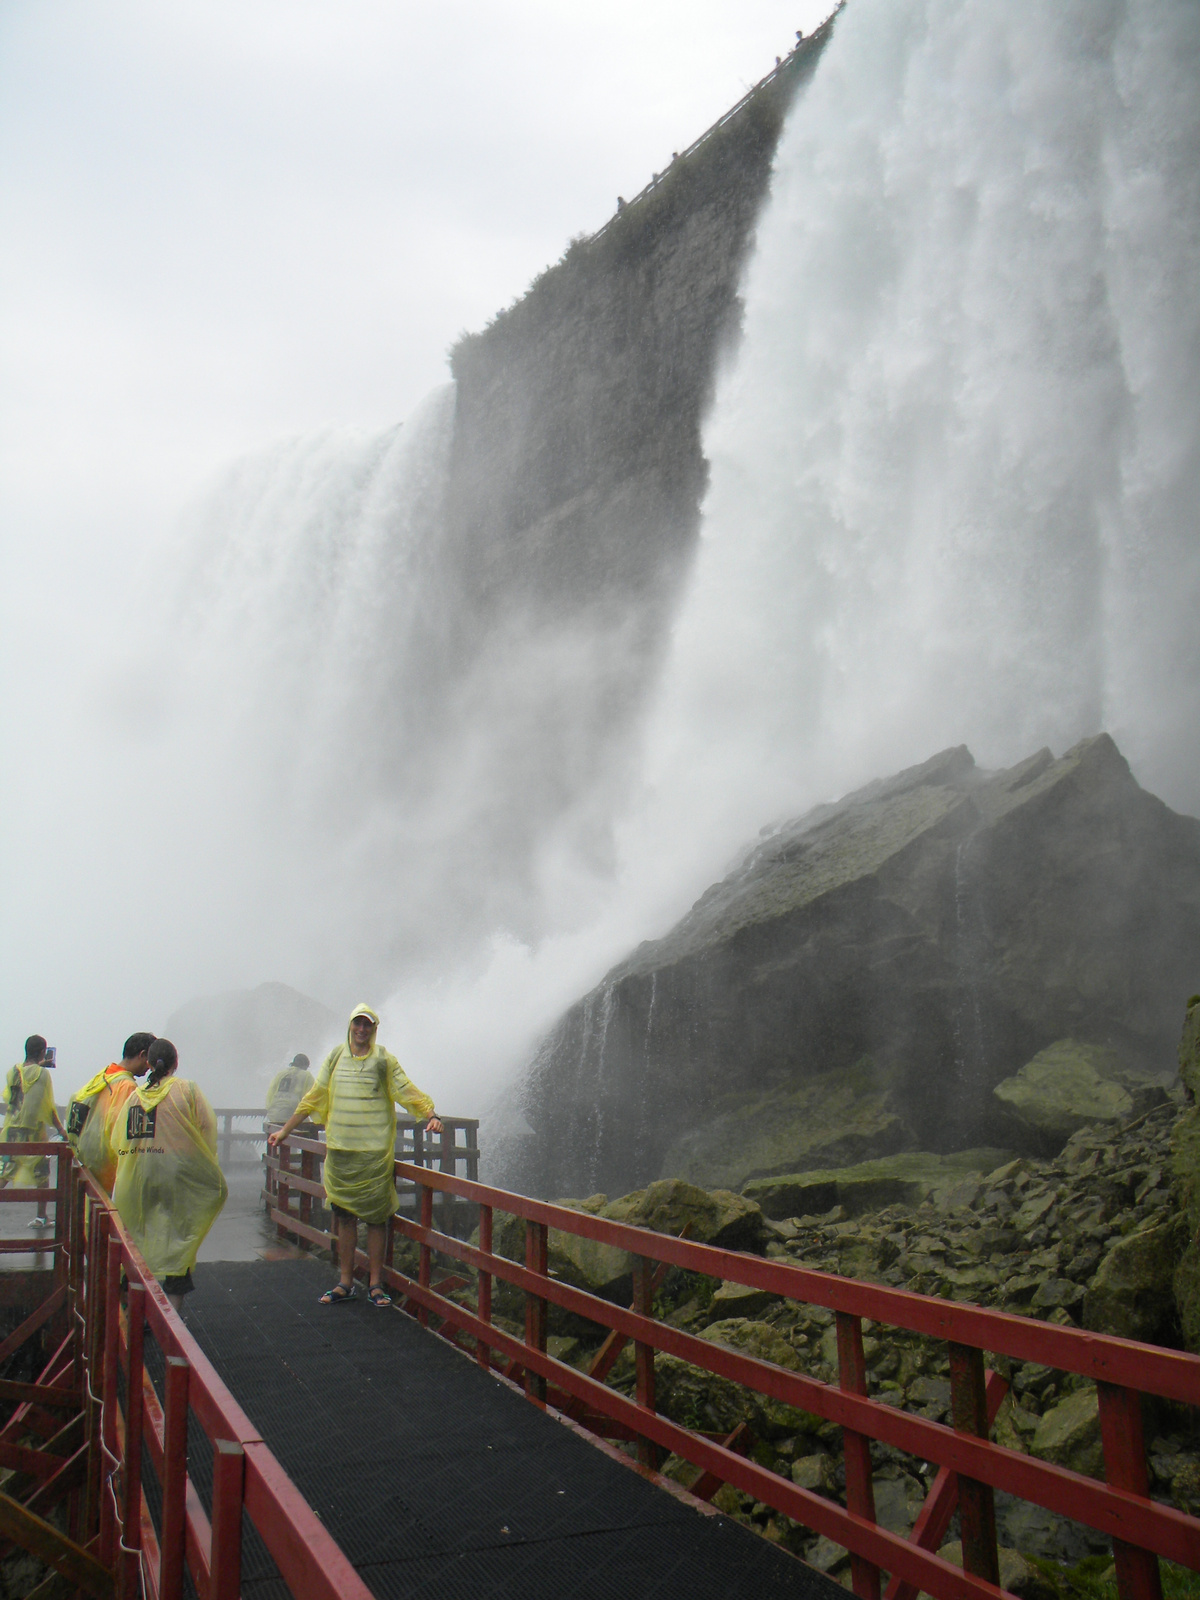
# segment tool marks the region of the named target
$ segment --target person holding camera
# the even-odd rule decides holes
[[[25,1059],[10,1070],[6,1082],[5,1098],[6,1116],[1,1137],[4,1143],[44,1143],[52,1122],[61,1139],[67,1137],[56,1110],[52,1083],[47,1070],[55,1066],[55,1054],[42,1036],[34,1034],[25,1040]],[[21,1158],[6,1156],[0,1166],[0,1188],[8,1186],[46,1188],[49,1181],[49,1160],[46,1156]],[[46,1226],[45,1201],[28,1226],[39,1228]]]

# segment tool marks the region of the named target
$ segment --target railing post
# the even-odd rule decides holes
[[[1145,1497],[1149,1493],[1143,1431],[1141,1394],[1122,1386],[1101,1382],[1097,1386],[1106,1482],[1112,1487]],[[1161,1576],[1158,1559],[1152,1552],[1113,1538],[1113,1549],[1119,1600],[1162,1600]]]
[[[109,1236],[106,1241],[105,1266],[104,1340],[101,1361],[101,1387],[102,1403],[101,1432],[102,1458],[100,1470],[100,1561],[111,1570],[115,1565],[117,1538],[114,1487],[118,1449],[117,1424],[121,1258],[119,1238]]]
[[[478,1181],[478,1169],[479,1165],[478,1150],[478,1134],[479,1124],[477,1120],[470,1120],[463,1123],[465,1143],[469,1151],[474,1152],[466,1156],[466,1175],[469,1181]]]
[[[477,1312],[480,1321],[490,1325],[492,1316],[492,1274],[481,1270],[478,1277]],[[482,1253],[489,1255],[493,1252],[493,1207],[483,1204],[480,1208],[479,1235],[479,1248]],[[491,1349],[480,1339],[477,1343],[477,1358],[481,1366],[491,1367]]]
[[[638,1405],[652,1412],[656,1412],[655,1350],[652,1345],[635,1340],[636,1397]],[[654,1263],[643,1257],[634,1257],[632,1308],[645,1317],[653,1317],[654,1277]],[[639,1463],[644,1470],[656,1471],[659,1463],[657,1447],[648,1439],[640,1438],[638,1442]]]
[[[277,1184],[277,1209],[285,1214],[290,1211],[290,1200],[291,1188],[285,1175],[291,1172],[291,1153],[289,1143],[285,1140],[277,1147],[279,1158],[279,1172]],[[284,1223],[277,1223],[277,1237],[285,1241],[288,1236],[288,1230]]]
[[[126,1382],[125,1453],[123,1472],[123,1558],[119,1570],[120,1592],[124,1600],[138,1600],[140,1591],[143,1417],[143,1368],[146,1290],[142,1284],[131,1282],[128,1293],[128,1366]]]
[[[229,1165],[231,1159],[232,1141],[232,1128],[233,1116],[232,1111],[226,1111],[223,1115],[224,1122],[221,1163],[223,1167]]]
[[[187,1450],[190,1366],[185,1358],[168,1355],[165,1365],[164,1392],[164,1451],[160,1542],[159,1600],[182,1600],[186,1525]]]
[[[56,1155],[56,1187],[55,1210],[55,1265],[54,1274],[56,1287],[68,1282],[70,1269],[68,1258],[70,1223],[70,1173],[72,1165],[69,1146],[62,1145]]]
[[[547,1301],[527,1289],[525,1298],[526,1324],[525,1345],[532,1350],[545,1354],[547,1329]],[[528,1271],[546,1277],[548,1269],[548,1230],[546,1224],[527,1219],[526,1234],[525,1267]],[[545,1404],[547,1386],[545,1377],[526,1366],[525,1387],[527,1397],[540,1405]]]
[[[869,1437],[846,1428],[843,1433],[847,1510],[870,1521],[875,1521],[875,1511]],[[867,1393],[866,1369],[860,1317],[839,1311],[836,1315],[836,1333],[839,1369],[839,1386],[845,1391],[862,1395]],[[851,1567],[853,1590],[860,1600],[880,1600],[880,1575],[878,1567],[851,1550]]]
[[[443,1122],[443,1130],[440,1136],[439,1167],[440,1171],[453,1177],[455,1173],[455,1136],[452,1124],[448,1122]],[[442,1196],[441,1218],[442,1222],[442,1231],[449,1235],[453,1235],[456,1209],[455,1198],[451,1192],[445,1191]]]
[[[242,1524],[245,1462],[243,1446],[235,1441],[216,1439],[213,1443],[213,1482],[209,1600],[239,1600],[241,1585]]]
[[[958,1479],[960,1520],[964,1571],[999,1586],[999,1571],[993,1491],[991,1485],[960,1475]],[[949,1342],[949,1353],[953,1425],[956,1430],[986,1439],[989,1433],[984,1369],[982,1351],[972,1346]]]
[[[84,1516],[84,1533],[89,1540],[97,1530],[99,1523],[101,1466],[101,1354],[103,1347],[103,1329],[106,1250],[109,1224],[106,1212],[101,1207],[92,1207],[89,1217],[87,1264],[85,1337],[87,1352],[84,1378],[88,1395],[88,1469]]]
[[[301,1156],[301,1176],[308,1181],[315,1181],[315,1157],[311,1151],[302,1151]],[[313,1198],[311,1194],[301,1191],[299,1205],[300,1218],[302,1222],[312,1226],[312,1204]]]
[[[419,1193],[419,1226],[424,1230],[432,1230],[433,1196],[432,1190],[422,1183]],[[432,1249],[423,1239],[419,1246],[418,1284],[427,1290],[430,1286]],[[419,1324],[424,1327],[429,1327],[429,1313],[427,1307],[423,1304],[418,1307],[417,1315]]]

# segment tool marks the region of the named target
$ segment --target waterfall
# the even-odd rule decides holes
[[[390,987],[389,1038],[481,1102],[476,1081],[515,1069],[539,1031],[639,940],[661,933],[765,825],[962,741],[992,765],[1108,728],[1143,782],[1179,808],[1200,811],[1200,538],[1200,292],[1200,8],[1179,0],[851,0],[789,118],[745,283],[743,341],[723,372],[704,436],[711,472],[699,548],[635,758],[599,756],[606,663],[631,648],[621,617],[529,630],[518,599],[464,666],[454,654],[474,623],[458,606],[441,507],[453,441],[454,391],[438,391],[403,427],[368,436],[333,430],[242,462],[194,514],[127,673],[154,737],[145,746],[98,738],[86,829],[72,843],[71,872],[89,836],[127,841],[115,864],[86,862],[92,903],[153,907],[116,956],[86,954],[98,991],[136,966],[144,993],[187,994],[277,976],[331,1000]]]
[[[693,891],[726,852],[770,821],[963,741],[983,764],[1008,764],[1046,743],[1059,750],[1102,727],[1113,733],[1142,782],[1179,808],[1200,811],[1200,643],[1193,622],[1200,597],[1200,273],[1200,10],[1179,0],[852,0],[785,132],[747,280],[744,343],[719,392],[705,437],[712,468],[701,546],[646,748],[652,836],[667,837],[668,817],[684,817],[692,836],[685,875]]]

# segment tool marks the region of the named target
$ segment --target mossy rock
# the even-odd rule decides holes
[[[1088,1476],[1101,1477],[1104,1467],[1097,1394],[1094,1386],[1089,1385],[1069,1395],[1043,1414],[1037,1425],[1030,1444],[1030,1454]]]
[[[692,1240],[728,1249],[761,1251],[766,1238],[762,1210],[751,1200],[728,1191],[708,1192],[678,1180],[661,1180],[643,1189],[610,1201],[601,1194],[582,1201],[563,1199],[558,1204],[609,1220],[677,1237],[687,1228]],[[548,1269],[561,1281],[607,1299],[628,1304],[632,1293],[633,1254],[559,1229],[548,1230]],[[498,1212],[494,1227],[494,1248],[509,1259],[524,1263],[525,1224],[522,1218]],[[502,1299],[520,1294],[497,1286]]]
[[[1121,1080],[1124,1076],[1122,1059],[1109,1048],[1065,1038],[1048,1046],[992,1091],[1000,1114],[1017,1141],[1037,1153],[1056,1154],[1072,1134],[1088,1125],[1130,1118],[1134,1111],[1134,1096]]]
[[[1118,1239],[1107,1253],[1086,1292],[1083,1305],[1083,1326],[1094,1331],[1142,1341],[1155,1341],[1170,1326],[1175,1308],[1174,1279],[1187,1235],[1176,1217],[1164,1222]]]
[[[707,1185],[719,1185],[742,1190],[754,1178],[848,1165],[873,1156],[894,1153],[913,1141],[911,1133],[893,1100],[890,1085],[867,1057],[846,1071],[818,1076],[795,1088],[777,1090],[758,1098],[742,1099],[672,1144],[663,1161],[663,1173]]]
[[[1179,1074],[1188,1098],[1194,1102],[1200,1099],[1200,994],[1189,997],[1179,1050]]]
[[[673,1356],[661,1354],[656,1358],[656,1398],[659,1411],[684,1425],[712,1432],[732,1432],[739,1423],[746,1422],[761,1439],[778,1439],[801,1433],[815,1433],[824,1426],[824,1419],[742,1387]],[[745,1318],[728,1318],[711,1324],[700,1336],[709,1341],[754,1358],[796,1371],[801,1364],[791,1346],[771,1325]]]
[[[769,1218],[822,1214],[840,1203],[852,1217],[893,1204],[916,1206],[929,1197],[940,1198],[955,1190],[967,1176],[987,1174],[1011,1159],[1012,1151],[987,1147],[943,1155],[919,1151],[902,1152],[846,1167],[751,1180],[743,1189],[744,1196],[757,1202]]]
[[[766,1240],[762,1209],[752,1199],[723,1189],[706,1190],[679,1179],[661,1179],[643,1189],[609,1202],[598,1213],[606,1219],[678,1237],[688,1226],[690,1239],[727,1249],[761,1251]]]
[[[1172,1131],[1171,1150],[1172,1186],[1183,1220],[1183,1237],[1186,1244],[1174,1272],[1173,1291],[1185,1348],[1193,1352],[1200,1352],[1200,1107],[1193,1107],[1178,1118]]]

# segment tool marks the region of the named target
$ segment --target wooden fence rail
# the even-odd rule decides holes
[[[533,1403],[552,1406],[601,1435],[635,1442],[646,1471],[668,1450],[699,1467],[709,1491],[726,1482],[849,1550],[854,1591],[863,1600],[879,1600],[882,1572],[891,1576],[887,1600],[913,1600],[919,1590],[942,1600],[997,1600],[998,1566],[993,1494],[998,1489],[1095,1528],[1111,1538],[1120,1600],[1161,1600],[1159,1556],[1200,1571],[1200,1520],[1150,1498],[1142,1424],[1144,1394],[1200,1406],[1200,1357],[899,1290],[650,1232],[409,1163],[396,1162],[396,1177],[419,1197],[414,1214],[393,1218],[392,1232],[417,1244],[420,1262],[415,1279],[389,1264],[384,1277],[419,1319],[520,1383]],[[720,1439],[666,1418],[656,1408],[654,1361],[659,1352],[841,1426],[845,1448],[846,1506],[807,1490],[741,1454],[735,1437]],[[657,1274],[672,1267],[830,1310],[836,1321],[838,1382],[831,1384],[702,1339],[655,1318],[652,1293]],[[1102,1482],[991,1442],[988,1431],[1007,1384],[985,1361],[985,1354],[1054,1367],[1096,1382],[1105,1467]],[[927,1336],[948,1345],[953,1423],[949,1427],[871,1397],[863,1353],[863,1319]],[[870,1454],[873,1439],[941,1468],[913,1534],[906,1540],[875,1522]],[[548,1269],[550,1229],[628,1252],[633,1264],[633,1302],[627,1308],[559,1281]],[[274,1218],[279,1228],[313,1244],[330,1240],[291,1207],[291,1188],[309,1200],[322,1194],[317,1169],[324,1147],[315,1141],[291,1140],[308,1167],[305,1175],[289,1174],[290,1155],[282,1146]],[[586,1372],[547,1354],[547,1308],[552,1304],[610,1331],[605,1347]],[[522,1292],[527,1310],[523,1340],[493,1324],[492,1297],[496,1278]],[[435,1197],[471,1204],[479,1219],[477,1245],[432,1225]],[[627,1396],[602,1382],[615,1342],[635,1345],[635,1393]],[[525,1222],[523,1260],[497,1254],[491,1245],[497,1210]],[[935,1554],[957,1504],[962,1528],[964,1566],[960,1568]],[[437,1284],[433,1281],[434,1257],[456,1262],[465,1274]],[[475,1306],[460,1304],[464,1287],[474,1281]]]

